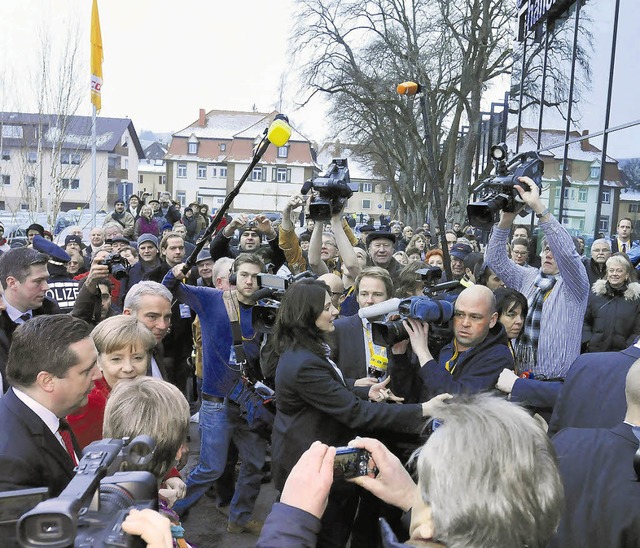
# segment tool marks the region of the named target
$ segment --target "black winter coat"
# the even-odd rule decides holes
[[[590,294],[584,320],[582,341],[584,351],[591,352],[603,352],[623,350],[630,346],[640,334],[640,283],[633,282],[617,290],[613,289],[605,279],[595,281]]]

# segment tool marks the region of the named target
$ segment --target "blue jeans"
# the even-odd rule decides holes
[[[200,498],[222,474],[225,468],[230,440],[232,440],[238,449],[241,466],[233,497],[230,504],[229,520],[242,525],[250,520],[260,488],[267,444],[265,440],[250,430],[248,424],[240,415],[239,406],[226,400],[224,404],[203,400],[200,410],[199,421],[199,429],[201,441],[200,458],[198,465],[189,475],[186,481],[187,493],[185,498],[176,502],[173,509],[179,514],[185,511],[196,503]]]

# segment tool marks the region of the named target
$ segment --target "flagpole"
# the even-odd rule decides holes
[[[96,117],[97,113],[96,106],[92,104],[92,144],[91,148],[92,168],[92,176],[91,199],[90,207],[92,222],[92,228],[96,228],[96,222],[97,206],[96,202],[97,186],[97,169],[96,165],[97,161],[96,156]]]

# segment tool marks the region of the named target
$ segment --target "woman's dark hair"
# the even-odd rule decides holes
[[[496,302],[496,311],[498,312],[498,316],[510,311],[518,305],[522,306],[522,313],[523,317],[526,317],[528,312],[528,305],[527,300],[523,294],[515,290],[508,288],[499,288],[494,291],[494,295]]]
[[[468,254],[466,258],[463,261],[464,267],[469,269],[473,275],[478,264],[482,264],[484,260],[484,254],[479,252],[473,252]]]
[[[331,293],[329,287],[323,281],[304,279],[297,282],[288,288],[284,295],[275,321],[274,332],[275,347],[278,354],[284,353],[287,349],[300,346],[320,356],[326,356],[325,348],[328,338],[326,333],[318,329],[315,322],[324,309],[326,296]]]
[[[398,275],[396,283],[396,287],[394,296],[400,298],[410,297],[415,295],[416,288],[422,288],[423,284],[421,280],[417,278],[416,271],[420,269],[427,268],[427,264],[421,261],[413,261],[403,267]]]

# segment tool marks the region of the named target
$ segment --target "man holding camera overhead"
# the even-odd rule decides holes
[[[502,211],[500,221],[494,228],[486,253],[486,262],[507,286],[524,294],[528,301],[529,308],[522,337],[516,348],[517,373],[527,378],[520,378],[512,371],[503,371],[496,388],[511,395],[512,400],[521,401],[541,410],[552,408],[561,383],[546,382],[565,378],[570,366],[580,353],[582,330],[582,322],[588,301],[589,283],[585,269],[572,238],[540,200],[540,189],[530,177],[519,177],[520,185],[514,186],[523,202],[534,211],[544,235],[540,257],[542,262],[540,270],[519,266],[508,259],[507,244],[511,226],[518,212]]]

